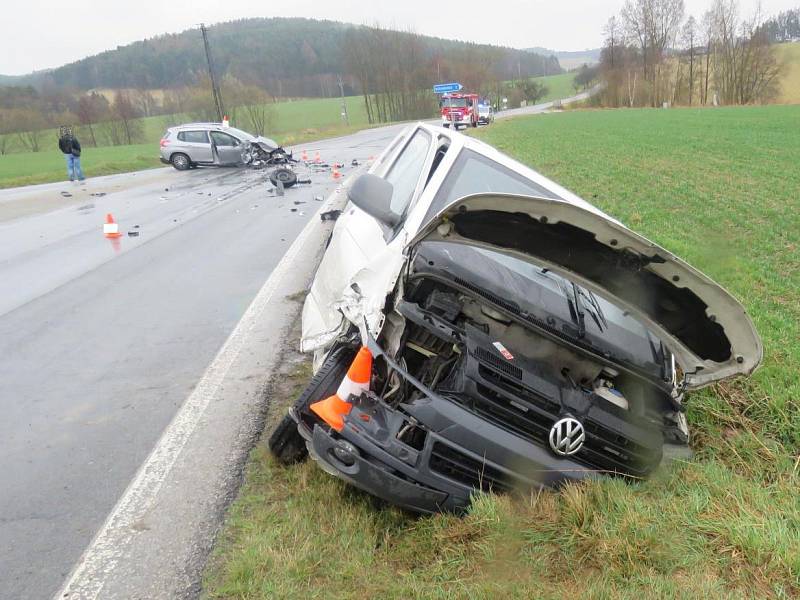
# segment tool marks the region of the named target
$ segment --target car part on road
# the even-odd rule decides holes
[[[288,168],[278,168],[270,173],[269,178],[273,185],[278,186],[279,182],[285,189],[291,187],[298,182],[297,176],[294,171]]]

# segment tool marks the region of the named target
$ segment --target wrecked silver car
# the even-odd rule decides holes
[[[303,308],[302,350],[314,353],[315,375],[268,441],[273,454],[287,464],[310,456],[326,471],[394,504],[419,512],[463,509],[477,490],[510,491],[606,475],[640,479],[652,474],[667,453],[687,448],[689,433],[684,411],[685,393],[728,377],[750,374],[762,360],[762,345],[750,318],[737,300],[702,273],[558,185],[480,141],[440,128],[420,124],[407,128],[348,190],[349,202],[338,221]]]
[[[293,164],[297,162],[290,153],[281,147],[272,139],[261,136],[255,136],[242,130],[219,123],[192,123],[168,128],[160,142],[160,158],[163,163],[170,164],[177,170],[184,170],[201,166],[249,166],[253,168],[260,168]]]

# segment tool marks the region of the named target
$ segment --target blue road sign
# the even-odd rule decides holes
[[[463,86],[459,83],[449,83],[445,84],[438,84],[433,86],[434,93],[440,94],[460,91]]]

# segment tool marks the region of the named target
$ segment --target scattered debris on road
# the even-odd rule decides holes
[[[128,237],[138,237],[140,233],[139,231],[128,231],[127,233]]]
[[[64,197],[72,197],[72,194],[66,191],[61,191],[61,195]]]
[[[108,193],[104,192],[96,192],[89,194],[94,197],[102,197],[106,195]]]

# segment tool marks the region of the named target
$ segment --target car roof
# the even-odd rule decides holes
[[[212,122],[195,122],[191,123],[188,123],[174,126],[174,128],[199,127],[222,127],[222,123]]]

